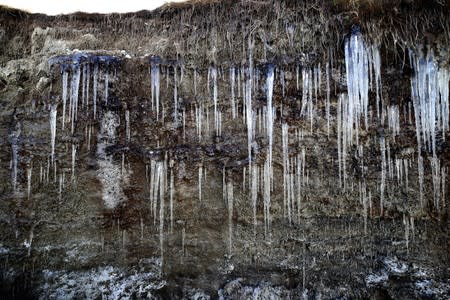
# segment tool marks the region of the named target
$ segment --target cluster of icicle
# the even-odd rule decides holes
[[[424,171],[422,153],[422,147],[432,155],[429,159],[432,171],[434,208],[439,211],[445,210],[446,202],[446,178],[448,170],[441,163],[437,155],[437,145],[438,135],[441,134],[443,141],[449,129],[449,89],[450,71],[448,67],[443,66],[439,66],[434,56],[432,49],[428,49],[426,56],[420,47],[416,52],[410,49],[410,61],[415,73],[411,80],[411,88],[414,107],[418,152],[418,166],[420,193],[421,204],[423,205],[423,181]]]
[[[271,196],[274,190],[273,163],[274,131],[279,129],[281,133],[283,176],[283,215],[290,223],[300,218],[305,188],[308,184],[306,151],[301,142],[305,133],[302,129],[290,126],[283,118],[276,120],[277,114],[283,117],[283,100],[276,106],[273,99],[276,78],[281,86],[281,94],[285,96],[289,83],[285,70],[272,64],[266,64],[263,70],[253,66],[253,42],[249,39],[248,62],[245,66],[232,66],[226,71],[215,65],[209,66],[206,82],[202,82],[197,69],[193,69],[193,90],[195,98],[191,112],[199,143],[210,135],[210,110],[213,109],[213,135],[222,136],[222,110],[228,109],[232,119],[242,118],[247,134],[248,163],[243,172],[243,188],[248,190],[253,208],[253,221],[256,235],[258,199],[262,194],[265,236],[270,238],[271,216]],[[341,93],[337,100],[336,127],[338,158],[337,164],[340,186],[345,190],[349,188],[347,164],[351,149],[356,149],[356,156],[361,163],[362,179],[359,183],[360,196],[364,215],[372,214],[372,195],[366,180],[368,166],[364,164],[364,152],[359,140],[362,128],[367,129],[374,120],[384,125],[386,120],[390,135],[379,136],[381,176],[380,189],[380,211],[382,215],[390,180],[408,186],[408,175],[414,159],[391,156],[390,146],[401,133],[400,106],[395,104],[385,106],[382,93],[380,52],[377,45],[370,45],[364,39],[359,29],[355,28],[345,42],[345,66],[347,93]],[[449,80],[449,69],[438,66],[431,50],[424,56],[422,51],[410,51],[410,59],[415,72],[411,82],[413,104],[417,135],[418,153],[417,161],[421,203],[423,203],[424,175],[424,163],[422,146],[433,155],[429,159],[432,172],[435,208],[442,209],[445,203],[446,189],[445,183],[447,171],[437,157],[437,142],[441,134],[443,139],[449,128],[448,84]],[[79,94],[81,85],[81,108],[94,120],[97,116],[98,86],[100,81],[104,83],[103,98],[107,104],[110,68],[99,68],[101,63],[109,66],[108,60],[82,54],[58,59],[52,63],[61,65],[62,91],[61,129],[70,122],[71,133],[74,133],[79,112]],[[321,110],[318,101],[320,96],[324,70],[326,95],[325,112],[328,138],[331,131],[331,79],[334,69],[332,60],[323,66],[296,67],[296,88],[302,91],[299,117],[309,122],[309,132],[313,132],[315,118]],[[186,113],[179,90],[184,77],[185,67],[178,63],[165,64],[159,57],[150,57],[151,108],[157,121],[165,122],[168,104],[161,101],[161,74],[165,75],[167,89],[172,77],[173,87],[172,119],[176,126],[183,125],[183,138],[185,139]],[[173,161],[168,162],[167,157],[160,161],[151,161],[149,168],[150,200],[155,223],[159,206],[161,233],[164,233],[164,201],[168,184],[170,187],[170,228],[173,228],[173,206],[174,188]],[[234,205],[233,179],[229,178],[224,181],[224,196],[231,225]],[[51,163],[55,160],[57,105],[50,107]],[[257,134],[267,137],[267,149],[262,163],[255,163],[255,153],[258,146],[256,140]],[[229,81],[229,106],[222,105],[219,87],[220,80]],[[202,164],[198,170],[198,199],[202,202],[202,185],[206,178],[206,169]],[[254,100],[261,84],[265,88],[266,104],[258,109]],[[127,142],[131,140],[130,113],[127,109],[125,113]],[[197,97],[199,86],[206,86],[208,99]],[[74,173],[77,147],[72,145],[72,177]],[[375,92],[375,107],[369,105],[369,90]],[[408,114],[405,109],[403,115],[412,124],[411,106],[408,106]],[[229,228],[229,251],[232,251],[232,224]],[[274,126],[278,120],[281,126]],[[91,127],[88,131],[90,137]]]

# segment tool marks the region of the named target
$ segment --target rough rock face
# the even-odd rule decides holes
[[[428,298],[447,299],[450,295],[448,244],[449,86],[450,7],[441,1],[194,1],[178,5],[167,5],[155,11],[120,15],[72,15],[51,17],[0,8],[0,123],[0,223],[1,292],[5,297],[55,299],[78,298],[182,298],[205,299],[352,298],[395,299]]]

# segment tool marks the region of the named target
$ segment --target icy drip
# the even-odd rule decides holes
[[[97,101],[97,97],[98,79],[98,75],[99,69],[98,64],[96,64],[94,65],[93,78],[93,116],[94,120],[96,119]]]
[[[129,143],[131,138],[130,123],[130,114],[129,110],[126,110],[125,113],[126,129],[126,142]]]
[[[201,204],[202,200],[202,181],[203,171],[203,167],[204,166],[200,165],[198,171],[198,185],[199,201]]]
[[[347,122],[355,126],[356,130],[359,127],[360,117],[364,115],[365,128],[368,129],[368,56],[361,33],[359,31],[352,34],[350,38],[345,40],[345,59],[347,79],[348,95],[349,96],[348,115],[346,121]],[[350,130],[350,137],[354,136],[352,126],[348,126]]]
[[[370,56],[371,64],[369,65],[373,66],[373,70],[375,77],[376,102],[377,113],[377,117],[380,118],[380,107],[382,111],[383,105],[383,101],[381,92],[382,88],[381,79],[381,58],[378,47],[374,45],[370,48],[371,50],[371,58]]]
[[[153,63],[152,62],[151,69],[151,101],[152,109],[153,111],[156,107],[156,117],[158,121],[159,119],[159,107],[160,87],[160,68],[159,64]]]
[[[212,96],[214,108],[214,119],[215,129],[216,135],[219,135],[219,122],[217,106],[218,96],[217,77],[217,70],[215,66],[212,66],[209,71],[210,75],[210,81],[211,79],[213,85],[212,92]]]
[[[249,55],[248,60],[249,66],[247,70],[247,79],[245,85],[245,98],[246,116],[247,126],[248,148],[248,155],[249,165],[251,165],[252,160],[252,156],[251,154],[252,150],[252,146],[254,139],[255,135],[253,111],[252,98],[253,76],[253,55],[254,41],[250,36],[248,40],[248,51]]]
[[[233,230],[233,203],[234,199],[233,192],[233,183],[230,181],[228,181],[226,189],[227,191],[227,198],[228,218],[229,236],[228,247],[229,253],[231,256],[232,252],[232,248]]]
[[[160,202],[159,219],[160,223],[159,226],[160,244],[161,266],[165,265],[164,264],[164,207],[165,187],[166,183],[165,182],[165,177],[166,179],[165,172],[165,164],[160,162],[158,164],[157,170],[159,186],[159,198]]]
[[[76,145],[74,144],[72,144],[72,163],[71,165],[72,181],[75,181],[75,172],[76,156]]]
[[[32,164],[30,163],[26,170],[27,182],[27,197],[28,201],[30,199],[31,191],[31,187],[32,171]]]
[[[291,222],[291,207],[290,178],[289,174],[290,166],[289,159],[288,155],[289,149],[288,135],[289,127],[287,123],[282,123],[282,143],[283,165],[283,206],[284,216],[288,218],[290,224]]]
[[[381,176],[380,195],[380,215],[383,216],[384,201],[385,195],[386,175],[386,148],[385,139],[384,137],[380,137],[380,143],[381,159],[382,157],[381,164],[382,169],[381,172]]]
[[[269,64],[267,72],[266,86],[267,108],[266,112],[267,116],[266,123],[267,121],[266,129],[269,142],[268,156],[269,170],[270,174],[273,174],[272,169],[273,144],[273,125],[274,121],[273,106],[272,102],[273,98],[274,71],[274,66]]]
[[[298,153],[296,158],[297,162],[296,175],[297,197],[296,196],[297,202],[297,217],[299,221],[300,219],[300,213],[301,207],[302,193],[303,187],[305,180],[306,158],[306,152],[305,148],[302,148],[301,153]]]
[[[282,96],[285,97],[286,82],[285,81],[285,73],[283,69],[280,69],[279,71],[280,83],[282,87]]]
[[[346,181],[347,177],[346,166],[347,148],[351,146],[352,142],[352,138],[351,137],[353,125],[351,122],[348,122],[349,112],[349,103],[348,98],[346,94],[340,94],[339,96],[337,114],[337,129],[338,151],[339,179],[340,186],[346,188]]]
[[[439,68],[436,62],[432,51],[430,50],[425,58],[420,50],[417,56],[410,50],[410,59],[416,74],[411,79],[412,96],[414,107],[417,139],[419,155],[421,150],[421,145],[425,146],[427,150],[432,152],[436,157],[436,132],[441,129],[444,136],[449,127],[449,96],[448,92],[449,70],[445,68]]]
[[[174,213],[173,214],[174,206],[174,195],[175,191],[174,180],[174,176],[173,172],[174,168],[174,160],[171,160],[170,163],[170,175],[169,179],[170,183],[170,203],[169,201],[170,209],[170,230],[171,234],[173,231],[173,227]]]
[[[82,65],[81,67],[82,81],[81,79],[82,87],[82,97],[81,95],[82,103],[82,108],[86,107],[85,106],[86,98],[86,83],[87,71],[87,67],[86,65]]]
[[[118,115],[110,111],[107,111],[101,120],[100,126],[100,130],[97,135],[97,150],[96,154],[99,167],[97,172],[97,176],[102,186],[102,197],[104,204],[107,209],[112,209],[122,202],[126,199],[121,186],[123,177],[121,173],[121,168],[114,163],[112,156],[106,153],[106,148],[116,143],[116,131],[120,123]]]
[[[397,105],[393,105],[388,107],[388,125],[391,132],[394,137],[400,134],[400,116],[399,109]]]
[[[156,224],[156,220],[158,204],[159,201],[159,228],[160,246],[161,264],[163,264],[164,252],[164,216],[165,210],[164,203],[166,190],[167,166],[166,161],[157,161],[152,159],[150,162],[150,202],[151,212],[153,212],[154,223]]]
[[[62,82],[62,101],[63,105],[62,124],[62,130],[64,130],[65,122],[66,107],[68,91],[67,92],[68,84],[68,71],[66,70],[63,71]]]
[[[173,118],[175,125],[178,125],[178,86],[177,69],[178,69],[176,65],[174,67],[174,84],[173,82],[174,88],[173,96],[174,98],[174,105]]]
[[[233,67],[231,67],[229,73],[230,71],[230,76],[231,94],[231,100],[232,118],[235,119],[236,117],[236,113],[235,94],[235,68]]]
[[[313,77],[311,68],[304,68],[302,71],[302,105],[300,114],[304,117],[308,116],[310,120],[310,130],[312,133],[313,123],[313,113],[314,109],[313,104]]]
[[[51,160],[53,164],[54,162],[55,142],[56,136],[56,124],[57,110],[57,106],[56,104],[52,104],[51,106],[50,104],[50,114],[49,118],[51,138]]]
[[[329,138],[330,128],[330,77],[329,64],[327,61],[326,68],[326,109],[327,127],[327,135]]]
[[[77,119],[78,101],[79,88],[80,78],[80,68],[79,64],[73,64],[72,66],[73,76],[72,74],[71,89],[71,94],[70,98],[71,106],[71,117],[70,115],[71,121],[71,129],[72,135],[74,132],[74,123]]]
[[[430,158],[432,174],[433,188],[433,192],[434,208],[440,213],[445,207],[445,198],[442,198],[445,196],[446,180],[445,182],[446,176],[446,171],[447,171],[445,167],[441,167],[440,159],[436,157],[432,157]]]
[[[89,97],[90,79],[90,65],[88,64],[85,65],[86,71],[86,76],[85,87],[85,91],[86,105],[88,108],[89,104]]]
[[[254,120],[253,116],[252,99],[252,80],[250,76],[247,81],[245,83],[245,92],[246,114],[247,133],[248,143],[248,158],[249,164],[251,164],[252,158],[252,146],[255,134],[254,129]],[[249,68],[248,72],[251,74],[252,72]]]
[[[106,105],[108,105],[109,91],[109,72],[107,68],[106,68],[104,76],[105,76],[104,83],[104,101]]]
[[[270,241],[271,237],[271,217],[270,213],[271,203],[271,196],[270,192],[271,186],[270,187],[271,179],[270,168],[268,159],[266,159],[264,164],[263,183],[263,189],[264,211],[264,221],[265,237],[269,239]]]
[[[251,197],[253,212],[253,216],[254,234],[256,237],[257,219],[257,207],[258,187],[258,183],[259,167],[256,165],[251,165],[249,169],[251,180],[250,185],[251,183]],[[245,181],[243,186],[245,187]]]

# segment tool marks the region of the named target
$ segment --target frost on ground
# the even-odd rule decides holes
[[[154,298],[154,294],[165,286],[166,282],[155,272],[138,272],[127,274],[122,270],[113,266],[109,266],[87,271],[73,271],[72,272],[43,270],[45,282],[41,287],[39,293],[39,299],[130,299],[141,298],[150,299]]]
[[[395,257],[386,257],[382,259],[382,268],[366,276],[365,281],[367,286],[371,288],[382,287],[380,286],[386,287],[391,284],[391,280],[395,280],[395,276],[402,276],[403,280],[411,282],[414,289],[415,294],[421,297],[427,297],[435,299],[450,299],[450,279],[443,280],[439,280],[430,269],[428,269],[422,266],[414,265],[409,265],[405,262],[401,261]]]
[[[289,298],[290,293],[287,289],[282,287],[272,286],[270,284],[263,282],[256,286],[251,286],[243,285],[242,279],[236,279],[226,284],[223,288],[218,291],[219,299],[223,300],[228,299],[282,299]]]

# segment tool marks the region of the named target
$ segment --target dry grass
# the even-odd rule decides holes
[[[26,18],[30,24],[24,30],[32,30],[35,26],[48,27],[59,27],[57,38],[64,39],[76,39],[78,34],[93,33],[99,40],[99,44],[106,49],[114,49],[123,48],[131,53],[144,54],[154,54],[170,58],[183,57],[205,66],[211,63],[231,64],[245,61],[248,57],[248,46],[249,40],[254,42],[253,56],[257,61],[274,60],[282,61],[288,58],[300,61],[319,59],[341,52],[344,39],[352,24],[359,24],[366,38],[382,46],[385,55],[404,56],[398,53],[398,48],[404,50],[418,43],[433,43],[437,42],[449,44],[449,5],[439,0],[311,0],[307,1],[231,0],[193,0],[183,3],[171,3],[153,11],[143,11],[135,13],[102,15],[81,13],[52,17],[41,15],[32,15],[8,8],[0,7],[0,14],[2,21],[6,20],[17,27],[17,22]],[[15,30],[13,25],[6,30]]]

